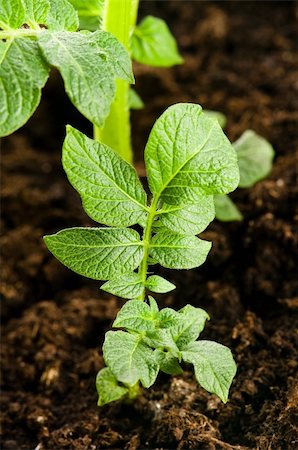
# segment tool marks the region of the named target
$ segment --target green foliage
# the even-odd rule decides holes
[[[78,25],[78,17],[76,11],[67,0],[14,0],[10,2],[2,2],[0,6],[0,76],[1,80],[0,91],[0,136],[6,136],[22,126],[31,116],[39,104],[42,89],[46,82],[49,75],[50,66],[54,66],[59,69],[64,80],[66,91],[74,105],[89,119],[94,123],[101,126],[109,111],[110,105],[115,94],[115,78],[121,78],[129,82],[133,82],[130,59],[128,54],[121,44],[111,35],[105,32],[85,33],[76,32]]]
[[[238,208],[228,195],[216,195],[218,196],[214,196],[214,201],[216,214],[216,218],[221,221],[240,221],[244,218]]]
[[[209,317],[205,311],[188,305],[177,312],[169,308],[159,310],[154,298],[149,297],[149,304],[144,303],[146,289],[159,293],[171,291],[176,286],[161,277],[151,274],[147,277],[148,265],[156,262],[167,268],[185,269],[196,267],[204,263],[212,244],[195,236],[207,227],[214,216],[214,206],[213,195],[227,193],[234,189],[240,181],[235,151],[225,136],[216,119],[205,116],[198,104],[177,104],[167,109],[154,126],[145,149],[145,160],[152,197],[150,204],[134,170],[107,146],[93,141],[69,126],[63,149],[63,166],[71,183],[81,196],[84,208],[91,218],[112,228],[75,228],[61,231],[45,238],[45,242],[51,252],[65,265],[81,275],[108,281],[101,287],[108,292],[130,299],[119,312],[113,326],[125,331],[111,331],[107,333],[103,349],[105,362],[110,370],[98,374],[99,404],[104,404],[125,395],[130,396],[139,382],[146,388],[154,383],[159,370],[172,374],[181,373],[181,360],[193,363],[198,381],[208,390],[226,401],[227,390],[232,380],[231,369],[223,382],[222,376],[223,357],[232,358],[227,352],[219,358],[218,365],[214,364],[212,352],[210,363],[213,377],[219,374],[218,383],[206,381],[200,371],[207,370],[205,360],[200,364],[198,353],[204,351],[188,346],[196,341]],[[144,229],[142,239],[136,230],[125,228],[138,223]],[[228,361],[227,368],[233,364]]]
[[[171,375],[177,375],[183,372],[181,365],[182,361],[193,364],[195,371],[195,376],[200,385],[208,391],[217,395],[223,402],[227,402],[229,389],[236,372],[236,366],[231,353],[227,347],[211,341],[197,341],[208,315],[204,310],[187,305],[178,312],[168,308],[156,311],[156,304],[151,297],[151,306],[137,300],[131,300],[126,303],[119,312],[113,326],[126,331],[109,331],[106,336],[103,348],[104,359],[111,372],[107,372],[109,385],[97,384],[100,404],[106,403],[127,394],[127,389],[139,382],[145,387],[151,386],[156,379],[159,370]],[[103,369],[98,376],[103,378],[106,373],[107,369]]]
[[[129,102],[129,108],[135,110],[140,110],[144,108],[144,104],[142,100],[135,90],[131,88],[129,90],[128,96],[129,94],[128,104]]]
[[[217,119],[219,124],[222,127],[220,128],[225,128],[227,120],[226,116],[222,113],[218,111],[208,110],[204,110],[205,114],[212,118],[216,118]]]
[[[233,145],[237,153],[240,176],[239,188],[247,188],[253,186],[255,183],[264,178],[272,171],[272,163],[274,156],[274,151],[271,145],[267,140],[260,136],[252,130],[246,130],[241,136]]]
[[[69,0],[70,2],[77,11],[79,16],[80,26],[79,24],[81,30],[88,30],[93,31],[98,30],[101,22],[101,17],[104,4],[104,0]]]
[[[164,67],[170,67],[177,64],[181,64],[183,61],[182,57],[179,55],[176,42],[167,25],[163,20],[152,16],[147,16],[142,21],[135,29],[132,38],[131,44],[132,58],[138,62],[151,66]]]
[[[251,187],[264,178],[271,172],[274,155],[274,150],[270,143],[252,130],[246,130],[237,141],[232,144],[237,153],[240,177],[239,186],[241,188],[247,188]],[[232,200],[226,195],[221,195],[219,196],[214,196],[216,218],[222,221],[239,221],[243,219],[242,214]]]

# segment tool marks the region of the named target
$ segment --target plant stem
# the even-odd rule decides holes
[[[111,107],[109,115],[106,120],[103,128],[99,129],[94,125],[94,139],[99,140],[114,149],[122,158],[131,163],[133,158],[131,146],[130,125],[130,111],[128,102],[129,84],[125,80],[116,79],[116,95]],[[113,34],[124,46],[129,53],[130,51],[130,38],[136,23],[138,4],[139,0],[105,0],[103,12],[103,22],[102,29]]]
[[[142,284],[144,285],[146,281],[148,268],[148,259],[149,253],[153,222],[156,215],[156,212],[159,196],[156,196],[153,200],[151,205],[149,211],[146,224],[144,230],[143,241],[144,251],[144,255],[139,268],[139,273],[141,277]],[[144,301],[145,297],[145,288],[142,294],[139,298],[140,300]]]

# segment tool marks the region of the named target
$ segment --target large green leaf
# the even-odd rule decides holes
[[[71,100],[81,113],[97,126],[101,127],[105,119],[109,112],[110,106],[115,94],[115,78],[119,77],[133,83],[133,76],[131,70],[131,63],[128,54],[124,48],[111,34],[100,31],[93,33],[75,33],[60,31],[62,32],[45,32],[40,34],[38,39],[45,56],[49,63],[59,69],[64,81],[65,89]]]
[[[203,388],[207,390],[208,392],[216,394],[225,404],[228,399],[229,388],[236,373],[236,366],[231,351],[226,347],[215,342],[203,340],[189,343],[182,353],[183,361],[194,364],[195,375],[197,380]]]
[[[48,29],[58,31],[76,31],[79,26],[79,22],[78,15],[76,11],[70,3],[66,0],[50,0],[50,9],[47,18],[47,25]]]
[[[227,193],[235,189],[239,182],[239,175],[236,152],[223,132],[217,120],[205,116],[200,106],[195,104],[177,104],[167,109],[155,123],[149,137],[145,152],[145,159],[150,189],[153,194],[160,197],[168,204],[178,204],[195,203],[201,199],[202,195]]]
[[[25,17],[25,11],[24,6],[22,0],[2,0],[0,3],[0,28],[6,29],[8,28],[12,28],[14,29],[20,27],[24,23]]]
[[[141,219],[146,217],[146,194],[137,176],[136,171],[117,154],[107,146],[90,139],[77,130],[69,126],[67,129],[67,135],[63,147],[63,166],[67,174],[69,181],[80,194],[82,198],[84,209],[91,218],[98,222],[112,226],[129,226],[135,224]]]
[[[162,212],[159,217],[159,223],[169,229],[177,233],[185,235],[193,235],[201,233],[209,224],[214,219],[215,215],[214,201],[212,194],[207,196],[201,196],[200,200],[197,203],[189,205],[171,205],[163,204],[162,208]]]
[[[25,8],[25,22],[35,26],[41,24],[45,24],[47,20],[48,13],[50,8],[50,1],[48,0],[22,0]]]
[[[151,16],[147,16],[142,21],[135,29],[132,38],[131,44],[132,58],[140,63],[160,67],[170,67],[177,64],[181,64],[183,60],[178,51],[176,42],[164,20]]]
[[[0,73],[0,136],[4,136],[8,135],[26,123],[37,107],[40,101],[41,91],[47,80],[49,72],[49,67],[44,59],[36,42],[29,39],[9,39],[1,46]]]
[[[184,236],[168,231],[161,231],[155,235],[152,239],[150,247],[150,255],[161,265],[168,268],[177,269],[188,269],[197,267],[204,263],[212,245],[210,242],[204,241],[194,236]]]
[[[110,369],[106,367],[100,370],[97,375],[96,380],[96,386],[98,394],[98,406],[102,406],[113,401],[118,400],[128,393],[128,389],[124,386],[120,386],[116,378]]]
[[[143,256],[143,247],[137,232],[131,229],[119,228],[71,228],[43,237],[48,248],[60,262],[77,273],[90,278],[102,280],[107,280],[127,272],[130,272],[137,268]]]
[[[150,387],[155,381],[158,373],[159,367],[154,356],[153,350],[146,345],[142,343],[140,336],[134,335],[121,331],[109,331],[106,335],[103,350],[104,359],[107,365],[119,381],[127,384],[130,386],[134,386],[139,380],[144,387]]]
[[[215,197],[214,195],[215,214],[217,219],[224,222],[229,221],[240,221],[244,218],[243,217],[237,206],[235,204],[227,195],[216,195]]]
[[[239,187],[246,188],[253,186],[258,181],[266,177],[272,171],[272,163],[274,156],[274,151],[272,146],[267,140],[260,136],[252,130],[246,130],[237,141],[232,144],[237,152],[240,177]]]

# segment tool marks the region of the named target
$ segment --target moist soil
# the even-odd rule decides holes
[[[272,175],[249,190],[238,190],[232,196],[244,215],[244,221],[226,224],[215,221],[201,237],[213,241],[213,248],[205,265],[195,270],[179,271],[155,269],[177,285],[176,292],[159,297],[160,305],[178,309],[187,303],[205,308],[211,317],[202,338],[213,339],[230,347],[237,361],[238,371],[226,406],[199,387],[190,371],[179,377],[160,376],[154,386],[131,404],[117,403],[98,409],[94,381],[97,371],[104,366],[101,349],[104,336],[122,303],[120,299],[101,293],[98,282],[85,279],[62,267],[45,248],[41,237],[66,227],[94,225],[81,208],[79,197],[69,185],[61,167],[60,157],[65,123],[70,123],[90,134],[91,127],[70,104],[64,93],[60,76],[53,70],[39,108],[27,125],[2,142],[2,285],[2,448],[6,450],[103,449],[298,449],[296,424],[298,391],[295,379],[297,372],[297,291],[295,214],[297,146],[297,55],[295,48],[295,4],[288,2],[150,2],[141,2],[140,15],[150,14],[165,18],[176,36],[185,61],[184,65],[170,69],[158,69],[135,65],[136,88],[146,103],[144,111],[133,112],[133,138],[138,172],[144,174],[143,148],[153,122],[166,107],[177,102],[198,102],[206,108],[224,112],[228,118],[226,133],[233,141],[249,127],[273,142],[276,154]]]

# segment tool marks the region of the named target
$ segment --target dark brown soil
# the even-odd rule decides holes
[[[297,147],[297,62],[295,26],[295,4],[290,2],[223,2],[151,1],[141,3],[141,14],[150,13],[166,19],[177,37],[186,63],[169,71],[136,66],[137,89],[146,103],[145,110],[133,114],[133,128],[137,165],[141,169],[142,151],[151,126],[159,114],[170,104],[182,101],[199,102],[206,108],[220,110],[228,115],[227,135],[234,141],[246,128],[252,128],[270,140],[277,152],[272,175],[250,190],[240,190],[232,195],[246,218],[243,222],[226,224],[214,222],[203,235],[215,243],[207,263],[197,270],[176,272],[161,270],[178,286],[174,294],[161,296],[159,303],[177,308],[188,302],[207,309],[212,319],[203,335],[230,346],[239,366],[228,404],[224,405],[215,397],[200,389],[188,372],[182,377],[161,376],[155,385],[131,405],[116,403],[98,410],[94,381],[96,373],[103,365],[100,346],[122,301],[100,292],[98,283],[79,277],[60,265],[48,252],[42,242],[42,235],[69,226],[88,225],[92,223],[82,210],[78,196],[68,184],[61,168],[60,157],[65,123],[69,122],[88,133],[92,129],[70,105],[64,94],[59,76],[55,72],[45,90],[42,104],[25,128],[3,140],[2,177],[2,334],[2,448],[6,450],[61,449],[85,450],[108,449],[228,449],[293,450],[298,448],[297,423],[298,388],[295,379],[297,368],[297,272],[295,268],[297,243],[295,200],[297,192],[295,151]]]

